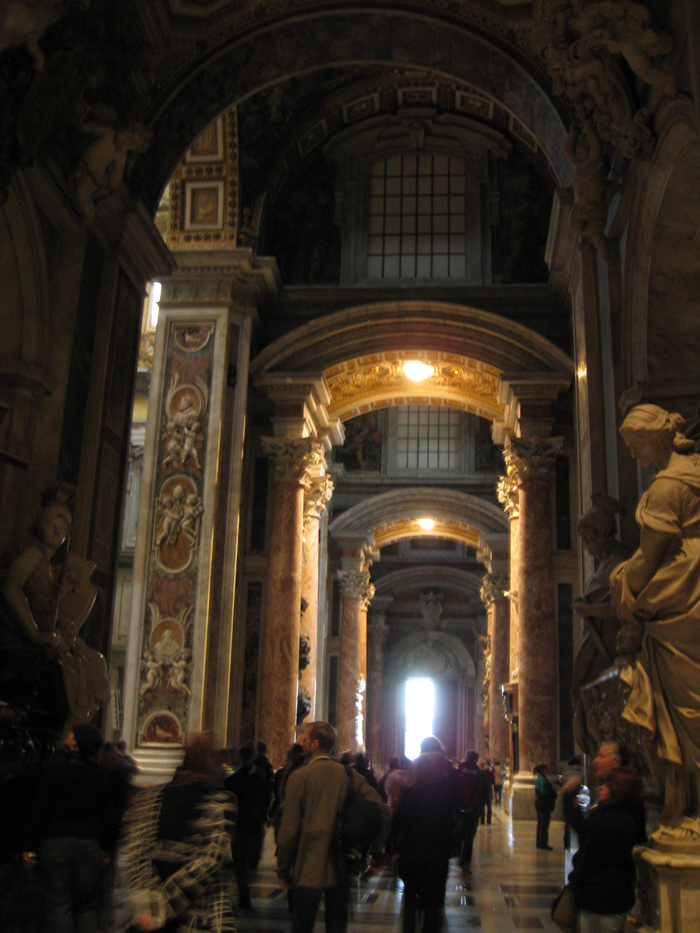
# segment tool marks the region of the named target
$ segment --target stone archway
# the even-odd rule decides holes
[[[150,151],[139,162],[132,178],[139,192],[153,212],[168,177],[193,140],[224,108],[288,77],[350,64],[409,68],[443,74],[470,83],[498,101],[506,115],[510,112],[522,123],[548,161],[553,175],[564,186],[570,182],[571,170],[565,155],[565,125],[546,92],[521,64],[494,43],[466,29],[426,15],[396,10],[338,10],[288,18],[211,47],[204,61],[186,61],[187,78],[181,70],[172,75],[169,85],[163,88],[146,119],[155,134]]]

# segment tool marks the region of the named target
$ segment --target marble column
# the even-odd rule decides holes
[[[302,583],[302,549],[304,493],[310,482],[310,472],[321,463],[323,456],[321,444],[309,438],[287,438],[263,438],[263,449],[272,462],[274,473],[273,515],[270,544],[265,616],[261,638],[261,665],[259,737],[268,744],[269,756],[274,764],[281,764],[290,745],[294,741],[299,663],[299,647]]]
[[[309,662],[301,674],[299,689],[305,690],[311,701],[311,708],[305,720],[310,723],[315,720],[318,641],[319,556],[319,538],[320,518],[332,496],[334,485],[330,477],[326,475],[311,477],[304,495],[304,548],[305,558],[302,571],[302,597],[307,604],[301,619],[301,634],[307,638],[310,652]]]
[[[557,745],[558,680],[557,629],[555,606],[552,488],[555,458],[561,449],[561,439],[532,437],[527,439],[511,439],[505,444],[504,455],[509,474],[517,482],[519,505],[518,657],[519,733],[519,771],[526,784],[530,782],[533,767],[540,761],[545,761],[552,772],[556,770],[558,758]],[[513,808],[514,819],[522,815]]]
[[[356,751],[364,744],[363,697],[366,685],[366,610],[374,594],[374,587],[370,582],[369,571],[362,567],[338,570],[338,578],[341,584],[343,598],[342,609],[340,664],[338,690],[337,752],[341,753],[348,749]]]
[[[384,732],[383,714],[384,710],[384,652],[386,640],[390,630],[386,622],[386,606],[393,601],[393,597],[375,597],[372,607],[372,619],[368,628],[369,644],[369,666],[367,690],[368,717],[367,722],[367,751],[371,761],[376,765],[386,765],[386,757],[382,739]],[[375,605],[381,601],[381,605]]]
[[[501,686],[509,681],[510,670],[509,661],[509,643],[510,639],[509,624],[509,603],[506,595],[507,585],[505,577],[488,574],[484,577],[481,589],[481,598],[488,611],[490,644],[489,723],[489,754],[492,760],[502,761],[509,756],[509,725],[505,717],[503,698]]]

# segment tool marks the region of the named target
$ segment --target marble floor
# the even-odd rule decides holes
[[[520,821],[514,823],[499,809],[494,809],[493,824],[479,827],[474,847],[473,876],[467,881],[462,880],[456,860],[452,862],[447,887],[445,933],[470,933],[477,930],[487,933],[519,933],[524,930],[560,933],[548,915],[551,901],[564,883],[566,871],[562,823],[551,823],[550,840],[554,851],[537,850],[535,844],[535,823]],[[251,891],[254,908],[252,912],[236,911],[237,896],[234,889],[233,903],[239,933],[272,933],[289,930],[291,926],[287,906],[286,893],[277,886],[274,865],[274,842],[269,832],[260,867],[252,879]],[[400,930],[402,883],[393,873],[387,871],[353,887],[349,933],[387,933]],[[324,931],[322,907],[315,928],[316,933]]]

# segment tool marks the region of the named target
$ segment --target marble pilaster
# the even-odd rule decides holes
[[[299,687],[306,690],[311,700],[311,708],[306,720],[311,723],[315,718],[316,684],[317,675],[319,586],[319,540],[320,518],[332,496],[334,484],[328,475],[311,477],[304,494],[304,547],[306,559],[302,571],[302,597],[307,604],[301,620],[301,633],[308,639],[310,650],[310,659],[300,678]]]
[[[259,735],[268,745],[270,758],[275,763],[281,763],[290,744],[294,741],[299,663],[300,612],[302,592],[302,549],[304,493],[310,482],[310,471],[319,465],[323,458],[322,445],[309,438],[288,438],[263,438],[263,449],[272,462],[274,474],[273,513],[268,571],[266,609],[261,641],[261,669]]]
[[[508,723],[505,716],[501,686],[509,681],[509,603],[506,595],[507,585],[505,578],[488,575],[484,577],[481,592],[481,598],[488,611],[490,643],[489,724],[489,753],[492,760],[503,760],[509,757],[509,748]]]
[[[377,597],[373,602],[371,623],[368,628],[369,649],[367,695],[368,701],[367,738],[367,750],[371,761],[378,763],[384,760],[384,750],[382,746],[384,698],[384,648],[390,629],[386,622],[386,606],[393,601],[393,597]],[[381,601],[381,605],[376,604]]]
[[[374,594],[374,587],[370,582],[369,571],[361,567],[350,567],[337,571],[342,590],[342,609],[341,642],[338,696],[337,749],[339,753],[348,749],[356,752],[364,743],[363,697],[366,687],[366,610]],[[361,653],[364,645],[364,658]]]
[[[561,440],[534,437],[527,439],[511,439],[505,444],[504,455],[509,474],[517,482],[519,506],[518,631],[518,698],[519,770],[523,802],[527,808],[526,813],[513,802],[513,818],[534,816],[534,803],[528,801],[530,775],[534,766],[543,760],[554,771],[558,761],[557,744],[558,677],[557,634],[555,607],[553,523],[552,518],[552,484],[555,459],[561,448]]]
[[[517,599],[519,572],[519,497],[517,484],[513,476],[507,475],[500,478],[497,487],[497,495],[509,519],[510,531],[510,568],[509,572],[510,584],[507,596],[510,602],[509,617],[509,681],[517,680],[518,660],[517,654],[518,646],[518,603]]]

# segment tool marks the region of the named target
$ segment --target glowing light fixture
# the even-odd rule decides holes
[[[413,381],[418,382],[422,381],[430,377],[434,371],[434,367],[417,360],[410,360],[403,363],[403,370],[406,377]]]
[[[435,521],[429,518],[422,518],[418,520],[418,524],[422,529],[427,531],[432,529],[435,525]]]

